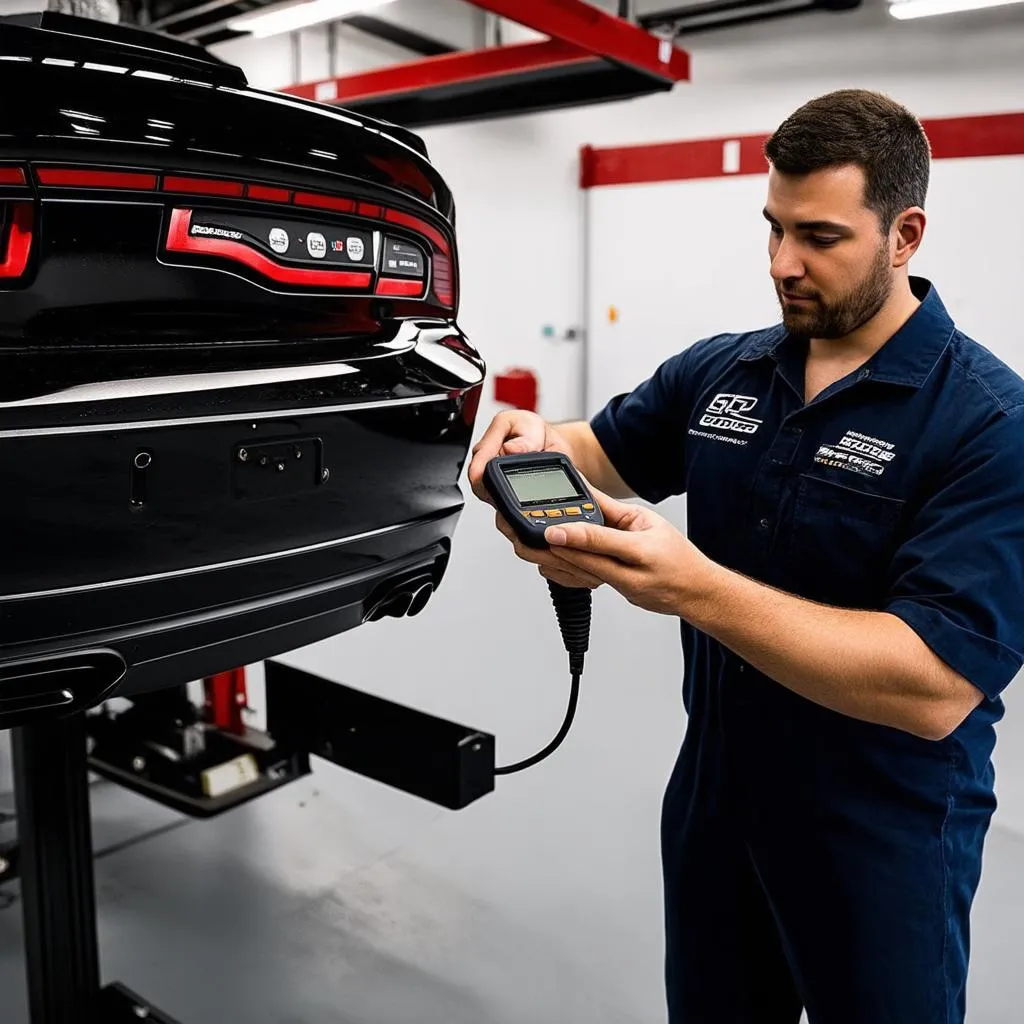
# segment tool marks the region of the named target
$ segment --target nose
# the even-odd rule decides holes
[[[788,279],[798,279],[805,275],[805,267],[793,242],[784,238],[779,241],[772,254],[770,273],[774,280],[781,283]]]

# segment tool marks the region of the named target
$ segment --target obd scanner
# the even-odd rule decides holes
[[[492,459],[485,468],[484,483],[505,518],[524,544],[536,548],[547,547],[543,532],[550,526],[585,521],[603,525],[603,517],[587,486],[569,458],[557,451],[500,456]]]
[[[527,546],[537,549],[548,547],[544,534],[549,526],[585,522],[603,525],[604,520],[598,505],[581,475],[568,457],[558,452],[536,452],[494,457],[485,467],[483,482],[496,507],[518,538]],[[547,757],[561,744],[568,732],[575,714],[585,655],[589,645],[592,595],[588,588],[569,588],[548,579],[549,590],[569,660],[571,686],[568,708],[561,728],[549,745],[531,757],[511,765],[495,768],[495,775],[511,774],[532,766]]]

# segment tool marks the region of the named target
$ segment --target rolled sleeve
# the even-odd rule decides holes
[[[895,555],[887,611],[901,618],[947,664],[992,700],[1013,680],[1024,661],[1024,424],[1020,410],[1000,415],[959,449],[935,491],[922,505],[910,526],[910,533]]]
[[[616,471],[637,496],[654,503],[684,491],[686,476],[685,443],[689,409],[685,398],[688,354],[693,349],[687,349],[661,364],[652,376],[628,393],[615,396],[590,421],[591,428]]]

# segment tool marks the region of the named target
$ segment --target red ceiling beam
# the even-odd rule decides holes
[[[549,71],[606,60],[651,77],[669,89],[674,82],[688,80],[690,71],[689,54],[665,40],[661,40],[632,23],[609,14],[582,0],[471,0],[477,6],[512,20],[551,37],[543,41],[492,47],[474,51],[461,51],[378,68],[368,71],[283,87],[282,92],[323,102],[349,103],[388,96],[414,95],[428,90]]]
[[[547,35],[571,44],[594,55],[617,61],[657,76],[679,81],[689,77],[689,61],[687,53],[628,21],[610,14],[583,0],[472,0],[474,5]]]
[[[336,78],[290,86],[280,91],[309,99],[332,102],[414,92],[437,86],[467,83],[487,78],[552,68],[591,60],[590,55],[569,44],[555,40],[506,45],[482,50],[457,52],[383,67]]]

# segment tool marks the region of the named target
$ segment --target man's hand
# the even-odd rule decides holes
[[[698,598],[714,566],[686,537],[661,516],[646,508],[622,503],[592,488],[605,520],[604,527],[588,523],[574,523],[549,527],[544,534],[550,548],[545,550],[531,549],[520,543],[508,525],[498,516],[498,527],[513,543],[520,558],[538,565],[542,575],[564,585],[594,588],[605,582],[636,606],[652,611],[677,616],[694,600]]]
[[[488,462],[496,456],[535,452],[556,451],[573,458],[573,453],[569,442],[553,427],[537,414],[522,410],[498,413],[473,449],[473,457],[468,470],[468,478],[475,496],[490,504],[490,497],[483,485],[484,470]]]

